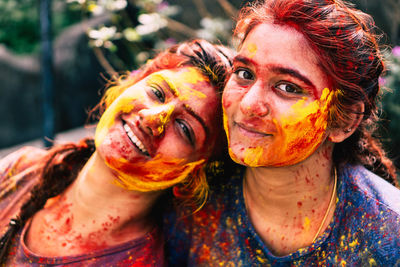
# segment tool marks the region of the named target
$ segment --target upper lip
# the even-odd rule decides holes
[[[122,122],[127,124],[132,131],[143,145],[151,157],[155,156],[154,155],[154,151],[153,142],[150,135],[145,132],[140,126],[138,122],[131,119],[125,118],[125,116],[122,116]]]
[[[268,123],[263,123],[265,124],[263,128],[264,129],[259,129],[259,127],[255,127],[252,123],[248,122],[244,122],[234,121],[235,124],[249,132],[256,133],[254,134],[259,134],[265,136],[272,136],[274,131],[275,127],[271,126],[274,125],[271,123],[271,125]]]

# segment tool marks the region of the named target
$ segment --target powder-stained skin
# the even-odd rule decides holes
[[[108,166],[116,172],[118,179],[114,181],[118,185],[130,190],[146,191],[161,190],[172,186],[184,180],[192,171],[201,166],[205,159],[204,155],[207,150],[207,138],[216,121],[214,113],[218,106],[218,98],[206,77],[194,67],[186,67],[174,70],[165,70],[153,73],[126,90],[110,105],[101,118],[96,130],[95,140],[96,146]],[[140,150],[130,139],[126,131],[124,123],[128,125],[142,144]]]

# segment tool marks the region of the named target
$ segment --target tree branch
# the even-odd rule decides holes
[[[167,17],[167,23],[168,21],[167,27],[172,30],[183,34],[189,37],[193,38],[197,36],[196,31],[193,29],[177,21]]]
[[[230,3],[226,0],[217,0],[218,2],[227,14],[231,17],[236,17],[238,10]]]
[[[111,77],[115,75],[117,75],[117,73],[105,57],[104,54],[100,48],[96,47],[93,48],[94,53],[100,64]]]

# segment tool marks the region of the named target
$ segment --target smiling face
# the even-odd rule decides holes
[[[264,166],[276,167],[292,165],[301,162],[312,154],[326,138],[326,133],[328,114],[332,92],[328,89],[329,85],[328,79],[319,66],[317,57],[302,34],[291,28],[272,24],[260,24],[249,33],[234,61],[234,71],[225,88],[223,96],[224,124],[228,139],[230,156],[238,163],[253,167]]]
[[[151,74],[124,91],[106,110],[100,120],[96,130],[95,141],[97,150],[108,166],[115,171],[119,179],[116,183],[128,189],[143,191],[158,190],[172,186],[185,179],[188,174],[198,167],[209,157],[219,129],[218,125],[219,99],[215,90],[206,77],[193,67],[183,67],[175,69],[164,70]]]

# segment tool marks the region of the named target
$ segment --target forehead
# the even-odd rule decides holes
[[[209,80],[206,76],[201,73],[201,71],[194,67],[183,67],[179,68],[164,70],[152,74],[148,77],[148,81],[153,82],[163,83],[167,86],[182,100],[187,100],[191,98],[205,99],[208,95],[213,95],[214,89]]]
[[[268,70],[269,66],[277,66],[295,70],[312,81],[321,93],[323,88],[328,86],[326,76],[319,64],[319,59],[315,51],[312,49],[304,35],[293,28],[288,26],[265,23],[256,26],[250,32],[240,48],[239,55],[249,59],[262,69]]]
[[[164,70],[154,73],[148,77],[147,83],[154,82],[162,85],[167,90],[171,91],[174,96],[181,104],[190,109],[203,118],[206,124],[213,124],[215,115],[218,111],[219,102],[220,102],[218,94],[214,86],[210,83],[209,78],[202,74],[200,70],[194,67],[183,67],[175,69]]]

